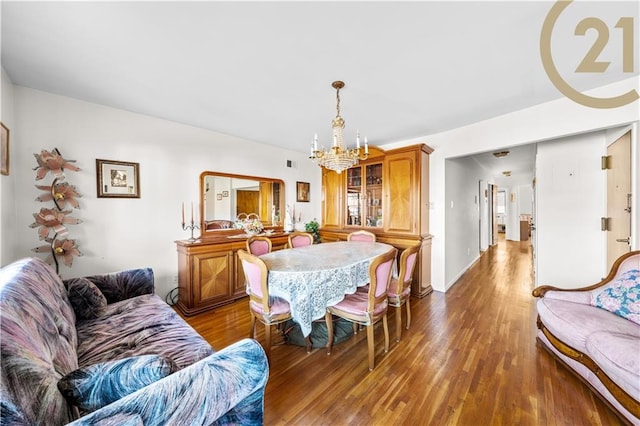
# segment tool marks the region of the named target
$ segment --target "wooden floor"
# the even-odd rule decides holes
[[[423,299],[411,299],[412,321],[410,330],[404,330],[400,344],[392,338],[389,354],[383,352],[382,326],[376,328],[376,369],[368,372],[366,333],[362,332],[345,342],[335,345],[332,355],[327,356],[324,349],[315,349],[308,355],[303,347],[287,345],[273,346],[271,354],[270,376],[265,395],[265,425],[387,425],[396,424],[419,425],[613,425],[622,424],[608,408],[577,379],[536,342],[536,316],[532,275],[531,248],[528,242],[501,241],[490,249],[446,294],[434,292]],[[248,301],[244,299],[231,305],[189,318],[188,322],[218,349],[249,335]],[[389,315],[389,329],[393,338],[395,327],[394,315]],[[260,326],[258,340],[263,342],[264,334]]]

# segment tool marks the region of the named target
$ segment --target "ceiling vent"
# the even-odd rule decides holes
[[[497,158],[501,158],[506,156],[509,155],[510,151],[506,150],[504,151],[494,152],[493,155]]]

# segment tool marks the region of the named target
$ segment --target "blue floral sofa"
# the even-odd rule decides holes
[[[635,425],[640,425],[640,251],[633,251],[622,256],[616,261],[607,277],[598,283],[584,288],[566,290],[544,285],[533,290],[533,295],[540,298],[537,302],[538,322],[538,341],[583,380],[593,390],[623,419]]]
[[[103,275],[62,281],[48,264],[37,258],[18,260],[0,270],[1,379],[0,386],[1,423],[9,425],[59,425],[67,423],[93,425],[158,425],[263,424],[264,389],[268,378],[268,364],[263,348],[254,340],[244,339],[217,352],[159,297],[155,293],[152,269],[138,269]]]

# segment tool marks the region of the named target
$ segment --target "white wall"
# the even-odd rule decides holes
[[[174,241],[188,238],[188,233],[180,228],[181,203],[199,202],[199,174],[204,170],[278,178],[285,182],[286,201],[292,205],[295,201],[295,181],[311,182],[311,203],[296,203],[296,211],[302,212],[303,221],[312,220],[320,211],[321,173],[317,166],[310,164],[306,155],[205,130],[21,87],[14,86],[15,117],[12,132],[12,163],[11,178],[15,180],[15,197],[8,191],[2,191],[2,266],[21,257],[34,255],[30,249],[41,245],[36,230],[28,227],[33,221],[33,213],[50,204],[33,201],[42,192],[35,188],[34,153],[58,148],[65,158],[76,160],[81,172],[66,172],[67,181],[75,185],[82,196],[79,210],[74,210],[72,215],[83,220],[82,224],[68,226],[70,239],[75,237],[84,256],[76,259],[71,269],[61,266],[62,278],[109,272],[123,269],[150,266],[156,274],[156,292],[162,297],[176,285],[174,280],[177,275],[177,256]],[[96,198],[95,158],[140,163],[141,199],[114,199]],[[286,159],[298,164],[297,168],[286,168]],[[49,176],[44,181],[51,182]]]
[[[0,226],[0,264],[4,264],[3,260],[7,254],[12,244],[13,238],[12,234],[4,231],[5,226],[4,223],[10,223],[15,215],[16,207],[11,201],[14,197],[15,191],[15,160],[13,157],[16,145],[15,139],[17,135],[16,129],[14,125],[14,86],[3,68],[2,67],[0,75],[0,121],[10,130],[9,139],[9,145],[10,175],[0,175],[0,223],[4,225]]]
[[[518,209],[520,215],[526,214],[527,215],[532,215],[533,213],[532,206],[533,208],[533,189],[531,185],[521,185],[517,187],[518,199]]]
[[[435,149],[430,156],[430,197],[433,207],[430,211],[430,231],[433,235],[432,246],[432,287],[438,291],[445,291],[448,280],[458,274],[450,275],[446,274],[445,248],[449,238],[445,231],[446,204],[445,171],[445,163],[446,159],[514,146],[560,138],[571,135],[609,128],[637,122],[640,115],[640,101],[616,109],[593,109],[578,104],[566,98],[557,100],[442,133],[401,141],[383,146],[386,149],[418,143],[425,143]],[[640,92],[640,80],[636,77],[587,92],[590,96],[609,97],[625,93],[632,87]],[[631,138],[635,168],[640,162],[637,134]],[[633,170],[633,191],[636,195],[640,186],[640,174]],[[637,249],[640,233],[637,225],[632,236]],[[635,211],[640,211],[640,197],[635,196],[634,205]],[[554,269],[562,268],[562,259],[556,259]]]
[[[600,230],[600,218],[606,215],[606,174],[600,167],[602,155],[606,154],[604,131],[590,134],[575,136],[547,143],[539,144],[536,162],[536,196],[537,206],[536,223],[538,234],[537,244],[538,260],[538,268],[537,283],[554,285],[566,288],[575,288],[594,283],[606,275],[606,234]]]
[[[445,231],[447,238],[445,257],[446,263],[447,288],[452,285],[467,268],[479,257],[480,237],[479,219],[480,211],[480,200],[478,196],[478,181],[486,177],[486,171],[477,164],[471,157],[445,160],[445,191],[446,195],[445,208]]]

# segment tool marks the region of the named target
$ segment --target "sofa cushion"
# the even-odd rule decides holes
[[[167,376],[177,370],[175,363],[169,358],[156,355],[145,355],[86,366],[73,371],[62,378],[58,382],[58,388],[69,402],[87,412],[94,411]]]
[[[85,278],[76,278],[65,281],[67,288],[69,298],[77,319],[87,319],[98,318],[107,306],[107,300],[101,291],[92,282]]]
[[[626,271],[601,290],[592,292],[591,305],[604,309],[638,324],[640,324],[640,271],[636,269]]]
[[[172,358],[179,368],[183,368],[213,353],[211,346],[168,305],[158,295],[143,295],[108,305],[98,319],[79,320],[77,324],[78,340],[78,365],[81,367],[122,358],[148,354],[157,354]]]
[[[636,334],[627,334],[604,331],[591,333],[587,338],[587,355],[598,364],[598,365],[607,375],[611,379],[628,393],[636,400],[640,400],[640,357],[639,353],[640,343],[640,327],[636,327]]]
[[[0,396],[2,401],[11,401],[14,407],[13,411],[19,412],[27,424],[63,424],[72,420],[77,410],[69,405],[57,388],[59,378],[77,368],[77,338],[75,326],[76,319],[63,283],[50,265],[37,258],[30,258],[17,261],[0,270],[0,316],[1,356]]]
[[[599,309],[592,307],[594,306],[543,297],[537,301],[537,308],[540,319],[552,334],[574,349],[586,354],[586,342],[589,335],[598,331],[609,332],[633,335],[637,331],[638,325],[603,309]]]

